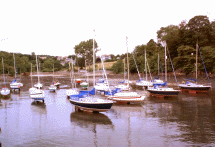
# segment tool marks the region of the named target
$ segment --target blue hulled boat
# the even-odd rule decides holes
[[[95,88],[94,88],[90,91],[80,91],[78,95],[71,95],[70,98],[70,103],[76,106],[76,108],[81,109],[79,110],[84,110],[94,112],[105,112],[109,110],[112,107],[113,103],[113,102],[109,100],[105,100],[94,96],[95,94]]]

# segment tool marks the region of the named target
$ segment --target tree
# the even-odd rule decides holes
[[[184,71],[187,76],[190,72],[195,71],[196,55],[195,57],[196,49],[194,48],[189,46],[185,46],[183,45],[181,46],[177,49],[178,53],[178,57],[174,58],[174,65],[175,69],[182,69]]]
[[[48,58],[44,61],[43,66],[43,71],[45,72],[49,72],[53,71],[53,68],[54,60],[50,58]]]
[[[92,63],[93,57],[93,39],[90,39],[86,41],[83,41],[74,47],[75,51],[75,54],[79,56],[85,60],[86,60],[87,64],[92,64],[93,62]],[[97,49],[98,47],[97,43],[94,39],[94,45],[95,53],[99,50]]]
[[[163,43],[163,45],[166,41],[170,54],[174,57],[173,58],[177,56],[177,48],[180,46],[179,41],[180,40],[179,37],[179,27],[175,25],[170,25],[166,27],[162,27],[158,32],[157,30],[157,35],[158,41],[159,43]]]
[[[112,68],[114,73],[118,74],[119,73],[123,72],[124,70],[124,65],[122,59],[118,59],[120,60],[117,60],[117,62],[113,64]]]
[[[198,42],[199,46],[207,46],[211,45],[212,42],[211,37],[212,39],[211,33],[212,29],[211,25],[207,16],[199,15],[200,16],[196,16],[189,20],[188,24],[187,24],[189,39],[191,40],[189,41],[193,47],[195,47],[197,40]]]

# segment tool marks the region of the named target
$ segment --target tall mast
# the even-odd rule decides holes
[[[159,52],[158,54],[158,77],[159,75]]]
[[[147,82],[147,71],[146,58],[146,48],[145,51],[145,68],[146,80]]]
[[[4,73],[4,67],[3,56],[2,59],[3,71],[4,82],[5,88],[6,86]]]
[[[197,67],[198,61],[197,63],[198,59],[198,41],[197,39],[196,48],[196,84],[197,82],[197,75],[198,71],[197,73],[197,69],[198,65]]]
[[[36,59],[37,69],[38,79],[38,83],[40,83],[39,74],[38,65],[37,56],[36,54]]]
[[[129,85],[129,65],[128,52],[128,40],[127,42],[128,38],[126,35],[126,40],[127,52],[127,67],[128,71],[127,69],[128,75],[128,87]]]
[[[167,80],[167,72],[166,59],[167,59],[166,52],[166,41],[165,43],[165,83]]]
[[[95,86],[95,56],[94,43],[94,36],[93,38],[93,86]],[[93,30],[94,32],[95,34],[95,29]]]
[[[54,63],[53,65],[53,83],[54,81]]]
[[[125,58],[124,60],[124,82],[125,80]]]
[[[15,80],[16,78],[16,71],[15,60],[15,56],[13,52],[14,62],[14,66],[15,76]]]
[[[33,88],[33,84],[32,75],[32,62],[31,65],[31,82]]]

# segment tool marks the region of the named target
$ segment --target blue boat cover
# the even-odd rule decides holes
[[[77,100],[80,98],[83,98],[84,96],[95,95],[95,88],[91,89],[93,90],[87,91],[79,91],[79,94],[77,95],[72,95],[71,94],[70,99]]]
[[[113,94],[123,91],[119,88],[114,89],[116,90],[106,91],[105,90],[105,95],[115,95]]]
[[[154,79],[150,81],[153,82],[154,82],[154,80],[160,79],[159,75],[158,77],[154,77]]]
[[[125,80],[121,82],[117,82],[120,83],[125,83]]]
[[[167,80],[165,83],[159,84],[153,84],[155,89],[156,88],[159,86],[167,86]]]
[[[101,79],[98,79],[97,83],[104,83],[104,81],[105,81],[103,77],[99,78]]]
[[[15,79],[10,83],[16,83],[18,81]]]

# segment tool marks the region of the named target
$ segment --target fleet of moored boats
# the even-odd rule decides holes
[[[118,103],[128,104],[133,103],[139,103],[144,101],[147,95],[144,93],[140,94],[140,93],[130,91],[131,89],[130,84],[131,86],[131,82],[129,79],[129,65],[127,62],[128,72],[128,79],[124,79],[124,81],[115,86],[111,86],[108,81],[105,69],[103,63],[103,71],[105,78],[104,77],[95,82],[95,74],[93,76],[93,88],[89,91],[89,83],[85,81],[81,83],[81,79],[75,79],[73,65],[72,63],[72,71],[70,68],[70,76],[72,88],[67,90],[66,89],[66,94],[69,99],[71,104],[75,105],[75,110],[81,110],[91,112],[104,112],[109,110],[115,102]],[[166,57],[165,59],[165,82],[157,78],[153,80],[147,82],[147,74],[146,76],[146,80],[141,79],[136,82],[136,86],[140,86],[147,90],[150,94],[161,97],[170,96],[176,96],[179,94],[180,90],[168,87],[167,82]],[[36,55],[37,72],[38,80],[37,84],[33,85],[32,78],[32,65],[31,68],[31,80],[32,86],[29,90],[29,97],[36,101],[40,101],[40,100],[44,102],[45,97],[45,93],[43,89],[43,85],[40,81],[39,71],[38,66],[37,57]],[[196,79],[186,79],[187,81],[177,86],[181,89],[181,92],[187,91],[191,93],[203,92],[207,92],[211,87],[210,85],[197,84]],[[18,90],[19,92],[23,85],[17,78],[16,72],[15,55],[14,58],[15,80],[12,81],[10,85],[10,89],[6,87],[5,81],[4,68],[3,58],[2,58],[4,85],[1,90],[1,96],[6,97],[10,95],[10,90],[14,91]],[[52,83],[49,87],[49,92],[55,92],[60,85],[59,81],[55,81],[54,74],[54,64],[53,67],[53,79]],[[87,88],[87,90],[79,90],[76,86],[77,83],[83,88]],[[105,98],[101,98],[98,92],[105,95]],[[166,45],[165,47],[165,58],[166,56]],[[94,73],[95,73],[95,63],[94,66]],[[93,47],[93,54],[94,52],[94,45]],[[146,62],[145,65],[145,69],[147,69],[146,66]],[[127,53],[127,59],[128,57],[128,51]],[[147,61],[145,55],[145,61]]]

